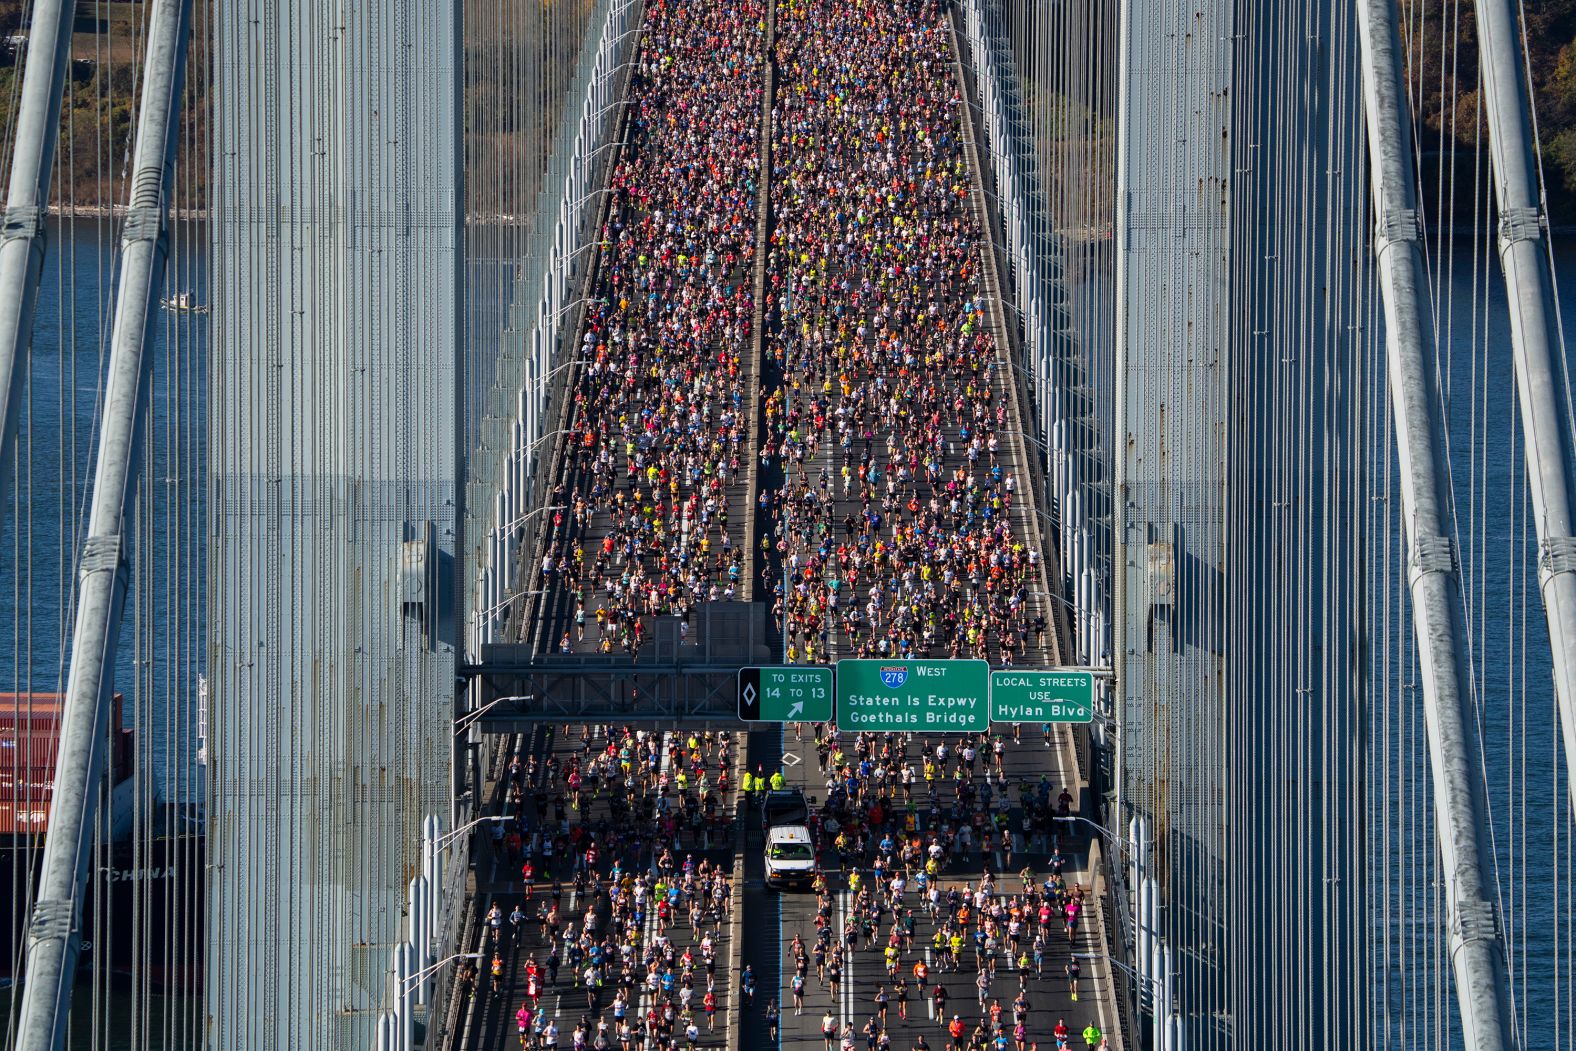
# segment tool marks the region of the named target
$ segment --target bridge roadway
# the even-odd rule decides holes
[[[479,975],[459,1006],[458,1026],[447,1047],[479,1051],[518,1047],[516,1012],[530,999],[526,966],[532,959],[543,969],[552,950],[537,911],[560,885],[560,920],[578,929],[588,908],[595,908],[603,931],[608,931],[606,889],[599,897],[591,880],[577,890],[572,860],[560,849],[554,859],[544,852],[544,838],[555,828],[585,832],[601,847],[593,867],[602,886],[609,887],[615,862],[628,879],[657,874],[657,855],[671,847],[676,865],[705,860],[734,873],[736,797],[730,792],[717,809],[715,820],[696,830],[682,824],[672,839],[659,837],[652,813],[657,792],[605,783],[598,792],[583,784],[583,809],[575,808],[562,773],[574,756],[582,761],[607,747],[607,738],[599,727],[542,724],[512,750],[528,763],[535,758],[535,771],[526,782],[523,807],[497,806],[495,813],[526,815],[520,825],[500,826],[499,840],[478,849],[472,894],[474,924],[468,951],[480,951]],[[698,1047],[723,1047],[726,1041],[725,1019],[736,988],[728,976],[732,928],[725,914],[715,914],[694,931],[682,917],[666,930],[679,955],[692,948],[698,958],[701,938],[709,935],[716,948],[715,990],[718,1004],[713,1030],[701,1006],[707,989],[705,968],[697,965],[693,1006],[701,1031]],[[542,980],[537,999],[543,1030],[550,1020],[560,1028],[558,1047],[571,1048],[573,1029],[584,1019],[607,1021],[610,1038],[618,1034],[613,1004],[620,985],[615,965],[594,999],[565,961],[555,981]],[[490,972],[496,943],[487,931],[486,913],[495,903],[503,915],[501,948],[502,976],[495,989]],[[641,955],[660,933],[655,908],[647,910],[633,961],[633,974],[644,979]],[[636,985],[628,1005],[631,1020],[668,999]],[[667,749],[688,743],[680,734],[662,734],[661,775],[671,779],[676,773]],[[508,798],[507,763],[500,778],[488,782],[486,799]],[[535,867],[532,892],[528,897],[521,866],[528,857]],[[642,830],[640,838],[617,845],[609,835],[627,836],[631,828]],[[629,799],[631,811],[613,811],[614,792]],[[527,916],[517,931],[509,920],[517,904]],[[502,833],[525,829],[519,849]],[[737,733],[731,765],[737,766]]]
[[[1022,894],[1019,871],[1027,865],[1039,885],[1050,872],[1051,848],[1061,847],[1067,886],[1083,886],[1088,907],[1071,942],[1057,917],[1046,940],[1042,974],[1025,982],[1027,1039],[1043,1049],[1054,1049],[1053,1029],[1063,1020],[1073,1036],[1069,1046],[1082,1051],[1084,1026],[1095,1023],[1113,1048],[1123,1047],[1109,966],[1105,959],[1100,878],[1091,869],[1087,837],[1058,821],[1054,838],[1017,834],[1011,863],[998,849],[991,858],[953,861],[940,877],[945,888],[977,887],[986,866],[995,874],[998,899]],[[885,938],[854,953],[836,1001],[816,974],[812,956],[802,1014],[794,1014],[790,986],[794,968],[788,948],[797,933],[809,947],[815,943],[817,896],[806,891],[782,892],[765,888],[761,835],[752,825],[745,868],[743,962],[753,964],[764,997],[775,994],[783,1008],[780,1051],[826,1051],[820,1027],[828,1011],[840,1025],[852,1021],[858,1045],[864,1047],[863,1027],[873,1015],[876,990],[884,986],[891,995],[882,954]],[[972,948],[967,949],[959,972],[941,974],[929,945],[936,927],[920,910],[913,949],[902,954],[898,972],[913,986],[913,964],[923,958],[932,968],[925,993],[911,992],[907,1022],[900,1019],[893,995],[885,1028],[894,1049],[909,1051],[921,1035],[935,1051],[949,1046],[945,1023],[956,1013],[971,1033],[984,1016],[977,999]],[[1004,782],[1012,788],[1011,828],[1022,829],[1017,785],[1047,777],[1054,801],[1064,789],[1074,797],[1070,812],[1080,813],[1089,788],[1079,769],[1071,728],[1055,727],[1048,748],[1037,726],[1024,726],[1019,744],[1005,726]],[[751,734],[747,760],[750,769],[783,769],[787,782],[823,804],[828,782],[821,776],[812,732],[789,729]],[[836,898],[831,921],[839,933],[849,910],[848,874],[857,865],[869,881],[869,856],[843,862],[825,841],[817,855]],[[1013,1004],[1021,983],[1004,957],[990,986],[991,999],[1000,1003],[1009,1039],[1012,1035]],[[740,1047],[771,1048],[763,1010],[746,1012]],[[938,982],[948,990],[946,1020],[936,1017],[930,993]],[[932,831],[922,780],[916,787],[922,838]],[[1081,972],[1076,1003],[1063,968],[1076,953]],[[944,807],[951,804],[951,786],[938,790]],[[918,908],[921,899],[910,888],[906,900]],[[851,748],[852,734],[838,735],[845,748]]]
[[[525,587],[544,592],[519,636],[542,652],[639,654],[657,616],[681,614],[700,602],[749,597],[748,541],[751,407],[759,383],[750,341],[754,318],[760,105],[763,89],[760,4],[747,0],[736,5],[660,5],[646,8],[635,72],[625,95],[624,142],[611,178],[607,216],[585,291],[589,310],[570,367],[571,401],[538,551],[523,545]]]
[[[781,282],[772,282],[783,263],[767,258],[768,287],[761,361],[746,350],[749,334],[736,327],[710,330],[703,351],[715,363],[718,354],[739,353],[736,371],[698,399],[709,427],[742,428],[741,467],[718,489],[682,486],[680,504],[699,491],[700,499],[685,511],[669,499],[664,510],[656,510],[649,486],[627,472],[625,437],[604,426],[593,437],[593,446],[577,448],[587,429],[581,422],[572,426],[556,483],[544,521],[549,537],[547,552],[556,562],[554,573],[544,577],[539,562],[544,550],[527,552],[526,587],[544,591],[543,599],[520,626],[520,641],[535,643],[540,652],[590,653],[602,647],[594,615],[598,608],[636,610],[641,618],[643,637],[652,638],[653,617],[647,605],[671,615],[675,606],[667,594],[650,601],[649,584],[669,568],[679,544],[689,543],[684,557],[693,558],[701,535],[709,538],[709,556],[715,558],[722,546],[721,525],[714,510],[702,523],[695,514],[708,496],[727,500],[732,551],[762,535],[779,538],[780,495],[786,483],[780,440],[783,430],[762,432],[756,399],[769,404],[775,393],[780,407],[793,398],[803,420],[814,419],[813,393],[832,383],[841,395],[840,375],[827,364],[802,354],[786,371],[775,357],[784,324],[802,324],[793,303],[783,304]],[[938,272],[924,278],[929,297],[945,315],[960,317],[965,298],[989,308],[971,316],[974,328],[991,334],[989,368],[975,371],[989,382],[991,413],[983,432],[995,434],[1000,446],[997,458],[1018,482],[1009,514],[1012,537],[1044,555],[1032,571],[1024,574],[1026,613],[1014,621],[1020,633],[1015,663],[1024,666],[1056,665],[1071,648],[1059,629],[1066,623],[1053,607],[1061,576],[1049,533],[1043,537],[1027,471],[1033,470],[1022,437],[1023,419],[1007,355],[1009,347],[990,238],[991,224],[985,221],[986,200],[977,176],[976,136],[968,118],[968,107],[950,106],[950,141],[961,144],[968,198],[964,212],[949,204],[942,211],[951,219],[966,216],[958,242],[971,262],[967,279],[954,282]],[[803,1014],[794,1016],[788,991],[791,971],[783,949],[796,931],[812,941],[817,905],[814,894],[767,891],[762,881],[761,835],[753,815],[746,826],[751,830],[738,850],[717,853],[718,860],[732,858],[744,878],[740,955],[757,973],[760,991],[754,1010],[745,1011],[733,1048],[771,1047],[760,1007],[773,994],[784,1009],[780,1047],[824,1050],[820,1029],[822,1014],[830,1008],[839,1023],[853,1022],[859,1042],[864,1039],[861,1029],[871,1014],[872,998],[885,977],[879,950],[855,952],[843,993],[834,1002],[811,968]],[[1057,824],[1069,884],[1085,887],[1087,908],[1075,941],[1070,946],[1058,920],[1052,924],[1042,974],[1028,979],[1026,992],[1031,1008],[1027,1019],[1028,1039],[1047,1049],[1054,1048],[1053,1027],[1063,1019],[1073,1035],[1071,1047],[1083,1047],[1079,1033],[1092,1021],[1110,1038],[1110,1047],[1122,1047],[1108,964],[1101,954],[1106,941],[1100,904],[1104,883],[1091,867],[1087,841]],[[1055,798],[1065,788],[1073,798],[1072,813],[1092,813],[1093,798],[1076,756],[1073,731],[1059,727],[1052,735],[1053,747],[1046,747],[1037,726],[1023,727],[1023,743],[1013,743],[1010,728],[998,727],[1007,740],[1005,782],[1012,787],[1011,823],[1016,830],[1022,817],[1016,785],[1022,781],[1037,785],[1043,776]],[[911,993],[908,1021],[898,1020],[895,998],[886,1025],[893,1047],[907,1049],[921,1034],[931,1048],[947,1047],[948,1035],[934,1016],[930,992],[938,981],[949,991],[948,1014],[957,1013],[972,1028],[980,1016],[975,993],[972,949],[959,973],[942,975],[934,967],[926,994]],[[801,742],[792,731],[757,729],[748,736],[748,762],[769,771],[780,766],[789,782],[822,801],[828,792],[806,729]],[[1016,871],[1027,863],[1040,881],[1047,875],[1052,844],[1049,836],[1025,836],[1018,830],[1011,866],[1000,850],[992,858],[955,859],[942,875],[947,886],[977,885],[987,866],[996,874],[996,896],[1008,896],[1023,890]],[[856,491],[845,497],[839,483],[842,459],[833,428],[836,398],[825,398],[829,410],[805,461],[790,473],[814,487],[823,473],[829,480],[830,498],[813,515],[836,529],[864,509]],[[513,1009],[523,991],[516,958],[510,958],[505,990],[495,1002],[478,993],[480,1007],[469,1010],[465,1047],[493,1048],[513,1045]],[[601,472],[605,483],[629,501],[638,486],[644,498],[640,505],[623,509],[624,529],[612,517],[607,499],[575,515],[576,490],[583,494],[595,483],[590,466],[605,448],[609,456]],[[563,586],[563,560],[581,545],[587,566],[595,562],[605,537],[614,537],[613,553],[603,562],[611,571],[578,595]],[[782,598],[783,562],[780,550],[757,561],[757,581],[739,580],[738,595],[770,600]],[[848,877],[851,866],[869,862],[869,858],[843,860],[824,848],[819,855],[834,892],[833,923],[839,927],[849,904]],[[657,141],[678,126],[655,123],[626,133],[625,155],[637,168],[670,148]],[[624,237],[652,216],[647,207],[620,189],[612,195],[613,237]],[[706,281],[735,297],[747,278],[745,260],[754,256],[753,246],[737,253],[733,262],[709,266]],[[648,576],[647,599],[617,599],[605,584],[623,573],[638,559]],[[745,517],[757,518],[759,508],[749,497],[748,469],[759,463],[763,442],[776,438],[779,456],[767,458],[757,478],[761,490],[767,495],[772,517],[746,523]],[[950,477],[959,469],[982,471],[991,460],[983,455],[978,465],[971,464],[962,442],[946,440],[938,449],[941,477]],[[1020,984],[1009,962],[1003,961],[990,992],[1002,1005],[1011,1047],[1012,1003]],[[835,290],[843,277],[856,289],[868,277],[855,262],[834,259],[817,281],[817,291]],[[585,365],[572,365],[571,389],[579,389],[589,409],[613,390],[604,379],[588,378]],[[949,62],[926,64],[932,75],[947,81],[931,89],[954,95],[958,86],[957,39],[948,29]],[[856,643],[840,627],[828,625],[816,656],[831,659],[854,655]],[[654,383],[641,392],[640,403],[646,416],[674,411],[663,407],[663,400],[683,401],[671,384]],[[476,881],[479,895],[502,894],[505,913],[512,907],[507,895],[518,892],[506,870],[499,869]],[[772,211],[769,237],[792,220],[793,197],[777,195],[775,185],[769,189]],[[603,305],[592,312],[593,337],[580,345],[592,348],[622,322]],[[913,963],[922,956],[934,927],[923,915],[918,921],[916,948],[903,956],[902,973],[911,977]],[[1074,1004],[1062,970],[1076,952],[1082,966],[1079,1001]],[[775,146],[774,173],[793,158],[791,141],[772,142],[762,135],[759,150]],[[718,147],[716,138],[696,137],[688,115],[678,116],[692,147],[701,143],[701,153]],[[607,295],[606,260],[601,260],[586,294],[596,297]],[[740,402],[723,390],[744,390],[750,403],[741,420],[720,415]],[[849,371],[853,386],[877,380],[880,367],[867,364]],[[789,7],[780,1],[760,22],[767,38]],[[901,437],[900,428],[877,417],[876,436],[874,453],[879,457],[888,430]],[[778,67],[773,80],[778,98],[793,87],[788,71]],[[949,644],[939,637],[914,653],[948,656]],[[578,1015],[578,1005],[557,992],[552,1010]],[[1002,660],[1001,632],[985,644],[993,663]],[[919,835],[932,833],[927,805],[920,804]],[[950,782],[937,790],[943,808],[950,807],[955,790]],[[635,77],[629,92],[655,97],[654,88]],[[890,509],[889,520],[903,523],[914,519],[902,506]],[[760,40],[735,33],[728,43],[759,48]],[[693,275],[676,283],[669,295],[697,288]],[[614,634],[607,644],[615,653],[634,650]],[[624,554],[631,535],[638,535],[639,555]],[[659,238],[652,252],[672,252],[674,243]],[[911,761],[918,770],[919,738],[911,742]],[[681,359],[669,356],[663,367],[685,369]],[[605,369],[620,360],[597,350]],[[852,753],[853,735],[839,735],[842,747]],[[801,422],[799,441],[804,442],[811,429]],[[567,1047],[570,1024],[565,1024],[561,1044]],[[665,439],[649,434],[648,448]],[[731,991],[731,982],[719,982],[719,992]],[[583,633],[576,614],[577,604],[584,615]],[[670,18],[676,7],[656,8]],[[486,905],[478,899],[476,914],[485,912]],[[1043,633],[1033,630],[1037,621],[1046,625]],[[968,418],[959,410],[947,419]],[[855,449],[855,464],[866,449]],[[888,464],[902,458],[888,453]],[[964,647],[960,656],[978,652]],[[922,781],[915,794],[923,800]],[[798,655],[805,655],[802,635]],[[753,68],[746,57],[741,68]],[[607,461],[613,464],[608,483]],[[723,112],[721,124],[732,118]],[[712,163],[705,155],[697,162]]]

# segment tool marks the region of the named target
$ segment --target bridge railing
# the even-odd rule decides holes
[[[519,555],[531,512],[540,507],[546,473],[540,469],[554,443],[552,425],[562,414],[569,379],[563,344],[578,329],[583,304],[575,300],[590,262],[585,258],[597,234],[604,194],[596,192],[618,152],[602,148],[614,140],[625,74],[643,12],[642,0],[598,0],[577,73],[566,96],[566,112],[579,117],[564,120],[536,212],[536,228],[529,251],[520,262],[510,326],[504,333],[476,449],[472,449],[466,490],[467,648],[473,653],[484,643],[496,641],[523,589]]]
[[[1023,112],[1015,65],[1006,35],[1005,15],[995,0],[962,0],[960,25],[989,164],[980,171],[988,187],[986,207],[1003,260],[1001,279],[1019,324],[1007,326],[1019,384],[1038,430],[1036,451],[1049,493],[1042,496],[1058,539],[1056,555],[1062,573],[1059,611],[1070,612],[1076,652],[1063,657],[1091,667],[1109,660],[1109,562],[1102,522],[1109,506],[1104,459],[1092,417],[1092,398],[1084,378],[1090,373],[1084,345],[1067,308],[1060,249],[1048,231],[1043,182],[1035,155],[1033,131]],[[1103,713],[1110,715],[1108,687],[1102,680],[1098,698]]]

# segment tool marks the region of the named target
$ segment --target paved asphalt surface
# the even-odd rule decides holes
[[[865,1046],[863,1027],[874,1013],[873,996],[887,978],[879,946],[858,951],[836,1003],[816,975],[812,958],[802,1015],[794,1015],[789,984],[794,970],[787,950],[795,933],[814,945],[816,902],[813,892],[778,892],[764,887],[760,832],[752,829],[747,848],[743,962],[753,965],[762,989],[754,1009],[745,1015],[740,1047],[748,1049],[781,1047],[785,1051],[826,1051],[820,1026],[828,1009],[840,1023],[853,1021],[859,1048]],[[1026,988],[1029,1003],[1028,1038],[1042,1051],[1056,1048],[1052,1033],[1059,1019],[1065,1019],[1074,1049],[1083,1049],[1082,1030],[1092,1020],[1108,1033],[1116,1018],[1114,1006],[1097,993],[1095,978],[1106,976],[1104,961],[1082,957],[1099,952],[1093,922],[1083,925],[1072,947],[1055,923],[1042,978],[1030,978]],[[946,1048],[950,1039],[943,1025],[956,1012],[971,1031],[980,1018],[972,956],[967,950],[961,972],[942,975],[933,966],[926,996],[911,992],[907,1021],[900,1020],[894,997],[886,1025],[893,1049],[908,1051],[920,1036],[936,1051]],[[1005,768],[1009,784],[1048,775],[1058,792],[1066,785],[1078,794],[1070,730],[1058,727],[1051,749],[1043,744],[1038,726],[1024,726],[1021,745],[1013,743],[1008,729]],[[827,789],[818,771],[812,735],[807,727],[799,743],[791,726],[783,731],[784,749],[775,730],[752,733],[748,755],[750,769],[773,770],[780,757],[787,781],[821,801]],[[997,859],[998,895],[1022,890],[1017,871],[1029,863],[1040,883],[1048,872],[1048,852],[1018,853],[1010,870]],[[833,921],[840,928],[847,905],[847,876],[831,849],[821,853],[820,861],[839,897]],[[1012,1002],[1020,988],[1016,975],[1003,965],[989,990],[1000,1003],[1011,1030]],[[1092,884],[1081,840],[1062,843],[1069,883]],[[904,954],[899,971],[912,982],[912,965],[926,953],[934,927],[921,913],[912,952]],[[784,1010],[779,1044],[770,1040],[762,1008],[773,989]],[[1081,955],[1080,1002],[1073,1003],[1062,970],[1072,951]],[[943,873],[944,888],[979,880],[979,868],[956,864]],[[948,991],[947,1019],[937,1019],[928,993],[939,981]]]

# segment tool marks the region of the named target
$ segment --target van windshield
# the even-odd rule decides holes
[[[798,843],[780,843],[771,845],[768,856],[773,860],[809,861],[813,859],[813,853],[809,845]]]

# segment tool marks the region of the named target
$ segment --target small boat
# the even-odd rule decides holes
[[[174,312],[202,314],[207,313],[209,308],[205,305],[199,305],[190,291],[181,291],[165,297],[160,301],[164,309]]]

